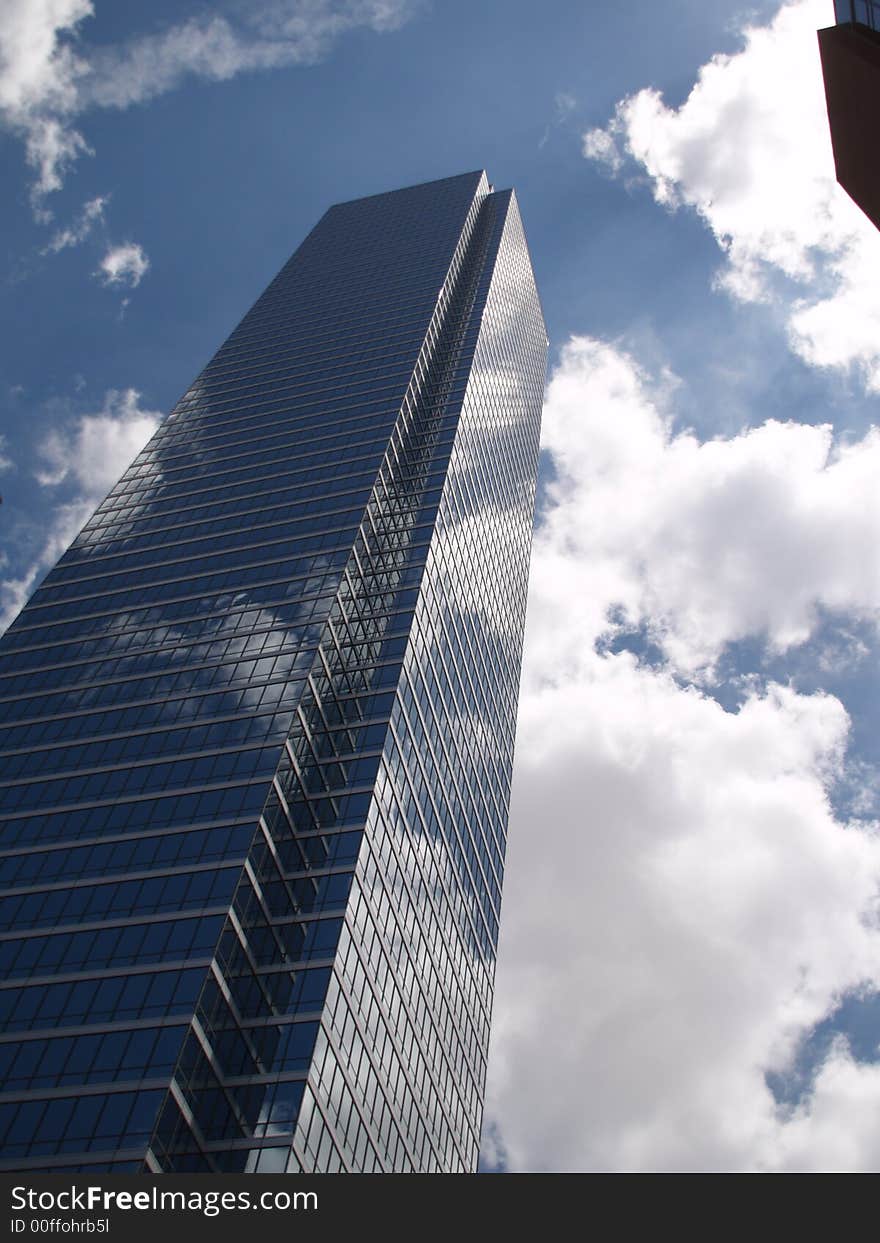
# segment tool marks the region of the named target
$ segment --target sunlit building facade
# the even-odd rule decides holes
[[[491,1010],[547,339],[515,197],[474,173],[338,205],[327,212],[140,453],[0,641],[0,797],[1,1169],[67,1172],[467,1171],[476,1169]]]

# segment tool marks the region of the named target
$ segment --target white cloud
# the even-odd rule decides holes
[[[126,286],[133,288],[138,285],[150,266],[148,258],[140,245],[132,242],[127,242],[108,249],[101,261],[96,275],[107,285]]]
[[[735,55],[718,55],[702,67],[689,97],[677,110],[669,107],[653,87],[620,101],[609,125],[584,134],[583,154],[617,173],[633,160],[648,175],[656,201],[671,208],[684,205],[698,211],[727,257],[718,283],[743,301],[779,301],[785,310],[792,347],[810,364],[826,367],[858,366],[868,387],[880,392],[880,235],[835,182],[816,31],[832,21],[827,0],[798,0],[781,8],[771,25],[743,31],[744,49]]]
[[[191,17],[155,35],[143,36],[121,46],[96,52],[91,58],[89,76],[82,85],[85,99],[103,106],[124,107],[173,89],[188,77],[217,81],[228,79],[242,72],[291,65],[313,64],[326,56],[335,40],[349,30],[364,26],[378,32],[394,30],[406,21],[416,6],[409,0],[315,0],[305,3],[294,0],[276,0],[242,8],[238,14]]]
[[[263,0],[250,4],[227,2],[227,12],[187,17],[157,34],[133,38],[124,44],[95,48],[74,41],[84,20],[95,13],[91,0],[7,0],[0,9],[0,123],[24,140],[28,163],[35,171],[34,197],[40,211],[45,196],[61,187],[66,172],[79,155],[91,151],[83,135],[74,126],[74,117],[93,106],[125,107],[173,89],[186,79],[226,80],[244,71],[314,63],[328,54],[336,40],[347,32],[362,27],[379,33],[394,30],[406,22],[416,9],[420,0]]]
[[[846,736],[846,714],[835,699],[772,688],[765,698],[750,697],[736,715],[621,656],[591,657],[569,681],[527,690],[522,704],[490,1071],[489,1116],[498,1126],[513,1169],[723,1169],[832,1166],[834,1148],[851,1128],[873,1130],[874,1150],[849,1154],[850,1168],[870,1168],[880,1133],[871,1091],[842,1113],[831,1137],[812,1132],[810,1102],[800,1112],[798,1154],[792,1156],[789,1125],[765,1084],[764,1071],[784,1069],[800,1037],[832,1010],[842,990],[880,983],[876,913],[880,844],[876,833],[837,824],[829,810],[822,774],[836,767]],[[875,1082],[876,1070],[851,1074]]]
[[[90,0],[5,0],[0,18],[0,107],[13,117],[23,116],[31,109],[49,108],[58,112],[74,111],[76,103],[76,80],[84,69],[83,62],[77,58],[72,47],[60,37],[74,32],[81,21],[94,13]]]
[[[609,125],[608,129],[596,128],[584,134],[582,141],[582,148],[585,158],[593,160],[603,165],[613,173],[618,172],[623,166],[624,161],[619,149],[614,133]]]
[[[775,685],[751,690],[734,713],[679,676],[738,635],[766,630],[779,645],[798,640],[810,627],[810,601],[818,597],[876,609],[878,598],[859,579],[876,560],[877,512],[863,479],[877,463],[874,438],[835,453],[825,430],[771,424],[722,442],[672,434],[630,358],[593,340],[571,342],[549,386],[544,438],[556,474],[535,540],[487,1108],[488,1131],[513,1169],[873,1169],[880,1143],[878,1068],[856,1064],[840,1044],[823,1063],[811,1093],[793,1113],[777,1108],[764,1073],[784,1072],[801,1039],[851,990],[880,987],[880,834],[871,823],[840,824],[830,808],[828,786],[844,772],[849,717],[838,699]],[[621,602],[648,627],[678,668],[679,677],[604,646],[609,612]],[[668,378],[658,401],[671,400]]]
[[[159,412],[140,409],[140,393],[133,389],[109,390],[100,413],[80,416],[71,429],[52,432],[41,447],[41,454],[48,464],[48,468],[37,473],[38,481],[45,486],[55,486],[65,480],[74,481],[81,490],[98,501],[109,490],[157,428],[163,416]]]
[[[0,632],[4,631],[20,611],[47,570],[54,564],[76,536],[96,506],[96,498],[78,498],[74,501],[57,506],[52,513],[47,534],[37,555],[22,572],[13,577],[0,580]],[[8,569],[8,557],[2,568]]]
[[[160,412],[140,408],[140,395],[134,388],[121,391],[109,390],[100,413],[82,415],[69,427],[54,432],[47,437],[40,451],[48,466],[35,475],[44,487],[55,487],[64,482],[75,486],[77,495],[60,503],[52,511],[47,533],[40,543],[39,550],[28,565],[0,583],[0,632],[13,620],[47,570],[54,564],[76,536],[93,511],[157,428],[162,418]]]
[[[24,140],[28,164],[35,170],[34,196],[37,202],[61,185],[65,169],[88,148],[83,136],[71,126],[70,119],[78,109],[78,80],[85,70],[85,63],[68,38],[94,10],[90,0],[6,0],[0,10],[0,122]]]
[[[96,52],[91,59],[89,77],[84,86],[89,102],[103,106],[122,108],[172,90],[188,77],[217,81],[226,80],[245,70],[268,68],[312,59],[308,40],[297,40],[292,44],[240,32],[225,17],[214,15],[190,18],[157,34],[133,39],[126,44]]]
[[[565,348],[550,384],[544,422],[544,444],[553,456],[557,474],[549,492],[551,504],[536,545],[537,608],[544,610],[548,648],[557,642],[560,612],[569,618],[572,631],[596,637],[614,632],[610,609],[625,627],[644,626],[677,670],[689,676],[711,669],[728,642],[762,634],[776,653],[807,640],[816,625],[817,609],[856,613],[875,621],[880,615],[880,496],[875,485],[880,469],[880,431],[872,428],[861,441],[836,445],[830,427],[771,421],[727,439],[700,442],[691,432],[674,432],[664,411],[671,399],[668,376],[658,390],[623,351],[589,338],[573,338]]]
[[[45,249],[43,253],[57,253],[61,250],[79,245],[86,240],[96,226],[104,220],[104,213],[109,196],[95,196],[97,197],[86,202],[79,215],[72,224],[56,232]]]
[[[875,1172],[880,1165],[880,1065],[855,1064],[844,1043],[838,1043],[822,1067],[809,1105],[799,1109],[780,1131],[776,1166],[784,1170],[821,1172],[827,1170],[842,1172],[861,1170]]]

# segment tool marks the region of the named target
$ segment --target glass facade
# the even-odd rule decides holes
[[[332,207],[203,371],[0,641],[0,747],[2,751],[0,1169],[95,1172],[467,1171],[476,1168],[493,982],[546,351],[545,331],[515,199],[474,173]]]
[[[834,0],[835,20],[837,24],[858,23],[869,27],[874,30],[880,31],[880,0]]]

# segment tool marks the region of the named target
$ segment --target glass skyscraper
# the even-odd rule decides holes
[[[516,198],[474,173],[337,205],[327,212],[127,470],[0,642],[2,851],[0,1169],[68,1172],[472,1171],[477,1166],[547,344]]]

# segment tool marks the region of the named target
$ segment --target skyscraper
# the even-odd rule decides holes
[[[874,124],[880,102],[880,0],[835,0],[834,8],[836,24],[818,32],[819,44],[836,176],[838,182],[879,229],[880,227],[880,164],[878,160]]]
[[[0,1148],[5,1168],[68,1171],[474,1170],[477,1159],[493,981],[546,350],[545,331],[515,197],[474,173],[331,207],[220,349],[41,585],[0,644],[2,855]]]

